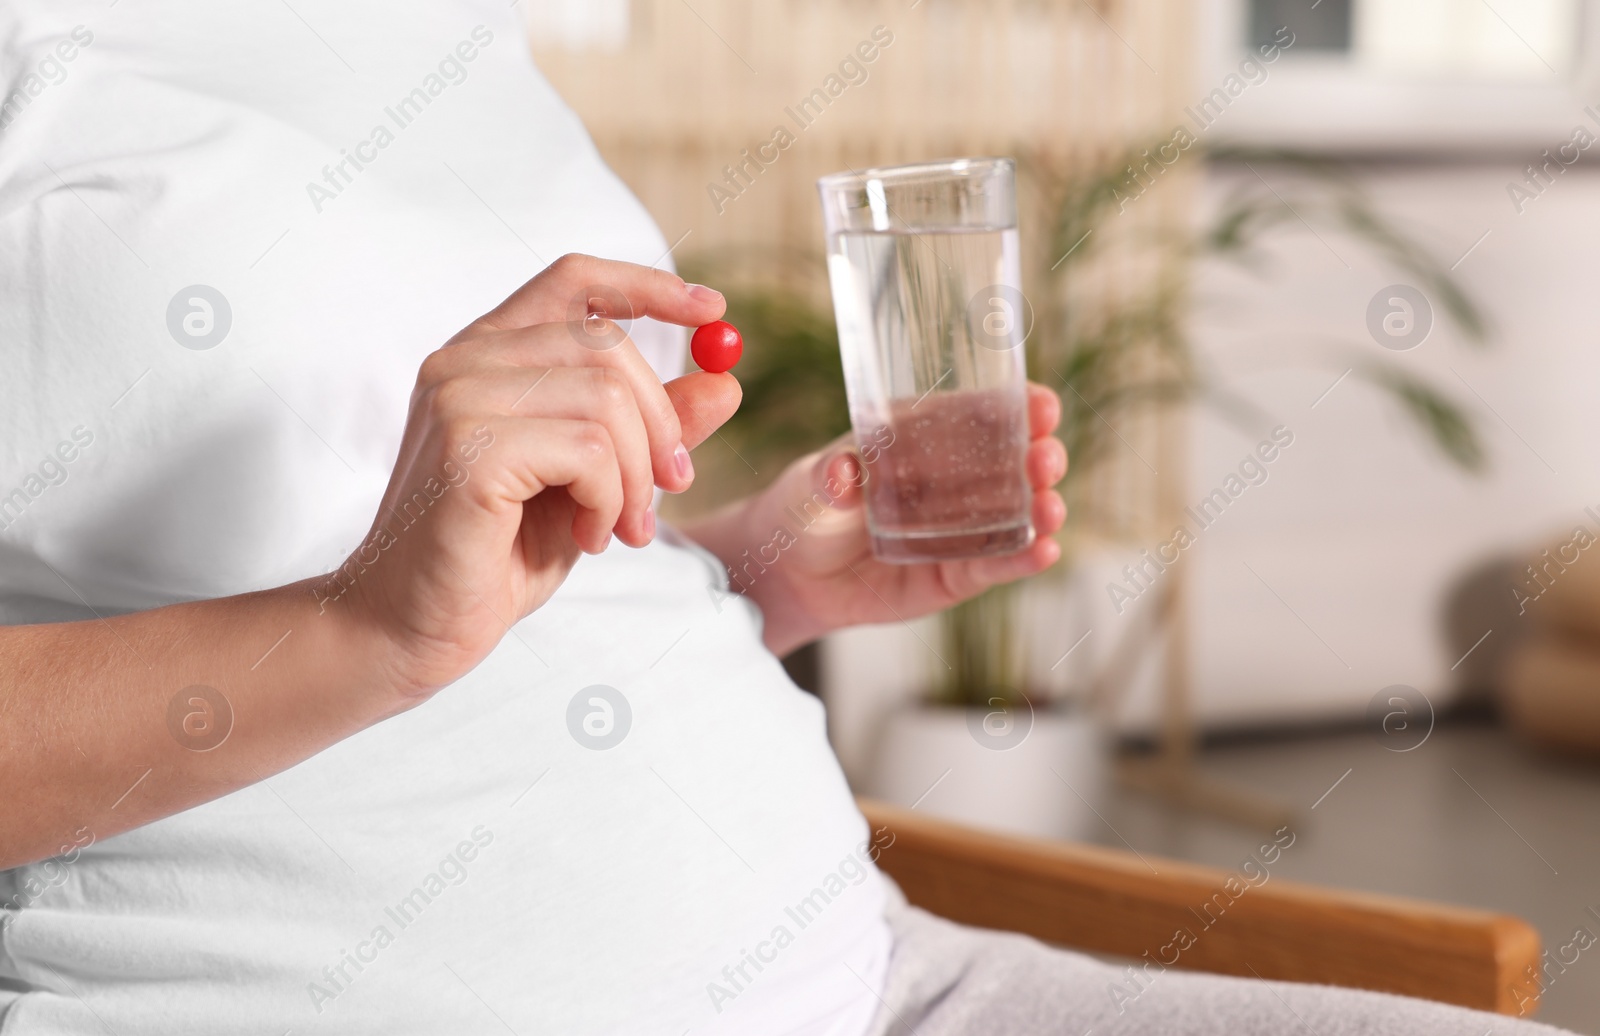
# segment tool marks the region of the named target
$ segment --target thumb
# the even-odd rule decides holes
[[[851,436],[847,433],[819,453],[811,472],[811,488],[826,494],[835,508],[848,509],[859,506],[867,474],[861,458],[851,444]]]
[[[867,473],[848,433],[819,451],[797,461],[763,497],[774,510],[780,507],[781,520],[799,534],[805,549],[797,552],[796,563],[815,573],[836,573],[870,554],[867,529],[861,504]]]
[[[683,442],[686,448],[693,449],[708,438],[736,412],[742,400],[742,386],[732,374],[696,371],[665,383],[664,387],[677,413],[681,425]]]

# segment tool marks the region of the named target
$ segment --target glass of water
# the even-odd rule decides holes
[[[1005,158],[969,158],[828,175],[819,181],[826,233],[828,263],[852,424],[867,475],[864,488],[872,550],[881,561],[909,563],[1013,553],[1032,543],[1031,490],[1025,470],[1028,430],[1024,344],[1032,315],[1022,295],[1013,162]]]

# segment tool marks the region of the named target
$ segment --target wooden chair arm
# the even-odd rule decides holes
[[[1248,869],[1234,872],[1085,845],[990,834],[869,800],[858,801],[882,850],[878,865],[896,880],[912,904],[959,923],[1024,933],[1054,944],[1138,959],[1146,953],[1168,965],[1229,974],[1346,986],[1414,996],[1506,1013],[1528,1010],[1538,991],[1525,969],[1539,967],[1540,937],[1528,923],[1508,915],[1392,897],[1320,888],[1280,879],[1264,858]]]

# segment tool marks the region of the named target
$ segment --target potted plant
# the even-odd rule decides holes
[[[1087,173],[1059,169],[1045,155],[1021,153],[1019,167],[1036,217],[1024,224],[1048,226],[1023,273],[1036,318],[1028,345],[1031,377],[1059,391],[1064,406],[1060,434],[1072,460],[1064,491],[1070,507],[1061,564],[1037,578],[1060,584],[1087,532],[1112,541],[1136,533],[1085,490],[1119,447],[1118,420],[1202,402],[1253,429],[1261,417],[1204,371],[1186,331],[1192,271],[1199,263],[1224,262],[1261,270],[1274,231],[1306,220],[1341,229],[1424,287],[1470,342],[1484,341],[1484,320],[1441,262],[1378,212],[1354,183],[1330,164],[1285,153],[1225,156],[1292,168],[1298,175],[1286,192],[1242,187],[1199,229],[1131,234],[1114,221],[1126,204],[1131,170],[1143,151],[1136,148]],[[1022,590],[1013,586],[993,590],[940,615],[936,663],[921,701],[889,717],[867,792],[908,805],[926,798],[926,808],[960,819],[1034,834],[1069,837],[1089,831],[1107,772],[1103,724],[1090,708],[1088,681],[1052,695],[1025,664],[1026,630]],[[698,276],[738,273],[744,289],[729,292],[729,319],[766,346],[741,373],[747,403],[725,429],[746,472],[727,462],[723,476],[748,483],[849,429],[836,338],[819,257],[753,251],[731,261],[685,263]],[[1475,470],[1484,460],[1472,423],[1449,397],[1401,367],[1353,349],[1328,357],[1390,396],[1455,465]],[[1140,288],[1124,294],[1099,292],[1094,270],[1108,254],[1149,272]]]

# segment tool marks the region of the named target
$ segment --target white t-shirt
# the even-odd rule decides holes
[[[527,57],[515,7],[498,0],[420,3],[25,0],[0,7],[0,598],[0,623],[72,620],[269,587],[334,569],[367,530],[397,451],[409,391],[422,357],[566,251],[663,264],[667,243]],[[875,1009],[890,947],[881,875],[861,858],[869,835],[826,742],[821,705],[794,687],[760,640],[760,614],[725,588],[721,566],[668,532],[653,546],[583,559],[554,599],[518,626],[479,668],[419,708],[360,733],[264,783],[118,837],[63,831],[68,856],[0,874],[0,1033],[435,1033],[862,1032]],[[634,334],[664,379],[682,366],[683,333],[641,321]],[[136,767],[106,800],[138,792]]]

